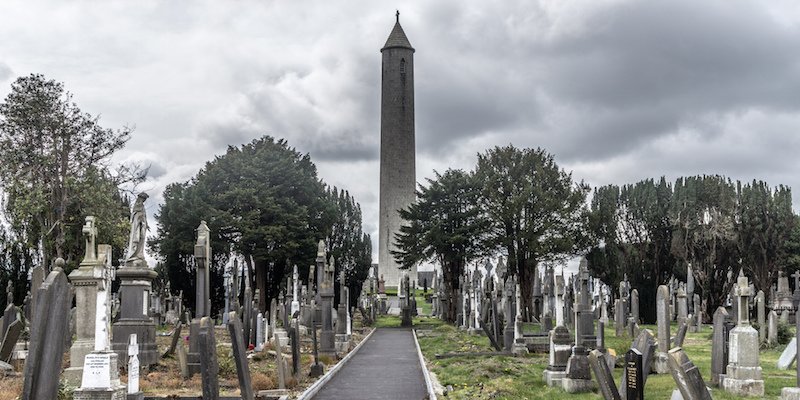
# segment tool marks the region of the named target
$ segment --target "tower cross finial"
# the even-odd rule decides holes
[[[400,16],[399,10],[396,10],[396,22],[399,23],[399,14]]]

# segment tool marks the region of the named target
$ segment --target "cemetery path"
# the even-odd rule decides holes
[[[423,399],[427,397],[426,385],[414,341],[411,329],[385,328],[378,328],[363,346],[313,398],[318,399],[408,399],[412,400]]]

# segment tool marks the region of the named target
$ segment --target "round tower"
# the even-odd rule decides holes
[[[379,267],[379,273],[383,275],[387,286],[398,287],[400,280],[399,266],[389,252],[394,249],[394,234],[399,232],[401,220],[397,210],[406,208],[415,201],[415,189],[416,183],[415,168],[414,87],[414,68],[413,57],[415,50],[411,45],[399,22],[399,11],[396,22],[384,46],[381,50],[382,56],[381,129],[380,164]],[[416,276],[415,271],[411,271],[412,276]]]

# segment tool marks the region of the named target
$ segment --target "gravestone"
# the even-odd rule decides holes
[[[234,361],[236,365],[237,373],[242,400],[254,400],[254,395],[251,380],[246,351],[248,351],[244,343],[243,332],[241,321],[237,318],[235,312],[230,312],[228,319],[227,327],[230,336]],[[279,346],[277,351],[281,352]]]
[[[182,379],[187,379],[191,376],[188,365],[188,355],[185,347],[182,343],[177,346],[176,351],[178,362],[179,367],[181,372]]]
[[[72,271],[69,275],[70,280],[74,288],[76,308],[70,324],[74,324],[76,339],[70,348],[70,366],[64,373],[65,380],[75,386],[80,386],[83,373],[83,362],[86,355],[95,349],[95,328],[96,306],[98,287],[102,278],[102,271],[111,260],[111,255],[105,253],[106,249],[98,252],[96,241],[97,230],[94,216],[86,216],[82,232],[85,237],[85,254],[78,268]]]
[[[617,337],[623,337],[625,333],[625,322],[626,318],[625,318],[621,300],[617,299],[614,304],[615,314],[615,333]]]
[[[794,387],[786,387],[782,388],[781,395],[781,400],[800,400],[800,362],[796,362],[796,382]],[[800,341],[797,340],[797,336],[800,335],[800,318],[796,318],[795,324],[796,326],[796,335],[792,341],[795,347],[794,349],[795,357],[800,353]],[[796,272],[793,276],[800,276],[800,273]],[[797,293],[797,290],[794,292]],[[797,277],[796,280],[797,283]]]
[[[128,371],[127,394],[128,392],[127,400],[142,400],[144,397],[139,388],[140,370],[140,364],[138,358],[138,343],[135,335],[131,335],[129,345],[128,354],[129,358],[128,363]]]
[[[74,400],[98,400],[102,399],[113,400],[125,398],[126,386],[119,380],[119,355],[111,350],[110,343],[111,301],[111,293],[114,271],[110,261],[111,257],[111,246],[105,246],[100,251],[103,257],[98,257],[94,243],[94,238],[96,231],[93,225],[93,218],[87,217],[87,223],[83,231],[88,234],[85,260],[91,261],[102,260],[94,271],[96,279],[94,291],[95,296],[92,309],[93,345],[92,351],[84,356],[81,385],[73,394]],[[126,348],[126,355],[130,349]]]
[[[756,307],[757,319],[759,335],[759,342],[763,342],[766,338],[767,329],[765,315],[765,295],[763,290],[759,290],[757,294],[755,299]]]
[[[167,350],[162,356],[163,359],[173,354],[175,351],[181,336],[182,327],[183,325],[181,321],[177,321],[177,323],[172,333],[171,338],[171,342],[170,346]]]
[[[590,352],[589,356],[589,362],[601,393],[605,400],[620,400],[621,398],[608,365],[605,360],[604,355],[596,349]]]
[[[203,317],[200,321],[198,342],[200,350],[200,370],[203,398],[205,400],[219,400],[219,366],[217,358],[213,323],[209,317]]]
[[[643,354],[634,348],[631,348],[625,355],[625,367],[622,379],[624,383],[623,389],[626,400],[644,400],[644,389],[645,379],[648,373],[643,360]]]
[[[767,341],[771,346],[777,344],[778,338],[778,317],[776,312],[773,309],[769,314],[768,322]]]
[[[332,317],[334,289],[334,276],[335,269],[333,256],[330,257],[330,261],[326,264],[326,257],[325,242],[321,240],[318,244],[318,249],[316,261],[317,267],[321,274],[321,279],[319,285],[319,291],[321,302],[320,306],[321,322],[320,347],[319,352],[324,355],[335,357],[335,334],[333,330],[333,319]]]
[[[561,387],[561,380],[566,374],[566,368],[568,360],[570,356],[572,345],[572,340],[566,327],[560,325],[549,332],[550,340],[549,364],[543,373],[543,377],[548,386],[554,386]]]
[[[688,314],[688,308],[687,295],[683,286],[681,283],[677,291],[677,309],[678,307],[677,316],[677,321],[679,324],[687,322]]]
[[[63,259],[59,258],[55,262],[55,267],[39,289],[37,297],[36,308],[33,312],[34,319],[30,329],[30,345],[23,372],[24,381],[22,399],[57,399],[62,358],[64,351],[64,332],[68,330],[69,292],[67,278],[63,270],[65,263]]]
[[[637,289],[633,289],[631,292],[631,317],[634,324],[638,324],[640,322],[639,311],[639,293]]]
[[[188,363],[189,372],[192,376],[201,370],[200,353],[202,348],[199,343],[200,337],[200,322],[202,318],[210,316],[210,263],[212,259],[210,237],[210,230],[204,220],[202,220],[196,230],[197,236],[193,254],[196,267],[196,275],[195,280],[196,290],[195,294],[196,302],[196,307],[194,317],[189,324],[189,340]],[[245,295],[245,300],[246,310],[252,298],[248,299]],[[249,289],[250,280],[245,277],[247,286],[246,293]],[[249,318],[249,313],[245,313]],[[245,329],[249,327],[247,323]]]
[[[586,327],[584,316],[585,311],[591,314],[591,310],[587,310],[588,292],[588,266],[584,257],[579,266],[580,298],[578,306],[575,311],[576,317],[575,328],[575,344],[572,349],[572,353],[567,363],[566,375],[562,380],[562,386],[564,390],[570,393],[576,393],[590,391],[594,389],[595,385],[591,378],[587,347],[583,346],[586,336],[583,331]]]
[[[556,275],[555,278],[555,306],[556,326],[565,326],[564,311],[564,302],[565,286],[564,279],[563,275]]]
[[[521,288],[518,282],[515,286],[515,307],[514,338],[512,349],[512,354],[519,355],[526,354],[529,352],[523,336],[523,322],[522,309]]]
[[[715,312],[713,318],[713,330],[711,360],[711,383],[716,386],[720,386],[721,381],[724,377],[725,371],[728,361],[728,349],[726,345],[726,329],[725,322],[728,317],[728,313],[725,307],[719,306]]]
[[[637,336],[633,343],[632,349],[634,349],[642,355],[642,369],[643,373],[642,378],[643,385],[646,384],[649,374],[653,367],[654,356],[655,356],[657,347],[656,340],[651,330],[647,329],[642,329]]]
[[[3,340],[0,346],[0,361],[5,362],[9,362],[18,339],[23,330],[23,324],[19,319],[15,319],[9,326],[5,332]]]
[[[686,320],[684,320],[684,322],[679,323],[679,328],[674,340],[674,347],[682,347],[684,342],[688,327],[687,326]]]
[[[656,373],[661,374],[669,373],[669,369],[667,357],[667,353],[670,347],[670,318],[669,291],[668,287],[664,285],[660,285],[657,290],[656,302],[657,320],[658,344],[658,349],[654,363]]]
[[[795,361],[797,354],[797,339],[795,336],[786,347],[783,351],[777,362],[777,368],[780,370],[786,370],[790,368]]]
[[[265,340],[264,321],[263,313],[259,312],[256,317],[256,336],[255,351],[259,352],[263,350]]]
[[[712,400],[710,392],[706,386],[698,368],[691,362],[685,352],[679,346],[669,351],[668,355],[669,365],[673,378],[683,399],[692,400]]]
[[[276,347],[276,364],[278,383],[278,389],[286,389],[287,379],[288,379],[287,366],[285,359],[283,357],[283,351],[281,347]],[[278,340],[276,337],[276,343]]]
[[[145,367],[158,362],[159,356],[156,344],[156,336],[155,323],[149,315],[150,306],[149,301],[152,290],[152,281],[157,277],[157,273],[148,266],[144,252],[146,243],[147,225],[144,202],[149,196],[145,193],[140,193],[137,198],[132,210],[131,219],[131,230],[125,263],[116,270],[116,275],[120,281],[119,292],[121,300],[119,313],[119,317],[113,325],[113,338],[112,349],[119,355],[118,359],[127,360],[128,337],[132,334],[136,334],[140,347],[139,358],[141,365]]]
[[[752,295],[752,289],[741,269],[735,288],[736,300],[738,304],[738,325],[729,333],[729,358],[725,377],[722,382],[724,391],[741,396],[764,396],[764,382],[762,378],[762,370],[759,364],[759,345],[758,332],[750,326],[749,315],[748,297]]]

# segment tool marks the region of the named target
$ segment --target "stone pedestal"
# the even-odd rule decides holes
[[[191,322],[189,328],[189,349],[187,353],[187,366],[190,376],[195,374],[200,373],[200,351],[199,340],[198,340],[200,332],[200,319],[194,318]]]
[[[120,290],[121,301],[118,321],[113,324],[113,332],[112,349],[118,354],[121,359],[127,359],[128,338],[132,334],[136,334],[139,341],[140,349],[139,359],[142,366],[146,366],[157,363],[159,356],[156,345],[155,324],[148,315],[150,293],[152,280],[157,276],[156,272],[144,265],[127,266],[117,269],[117,276],[121,279]]]
[[[110,352],[94,352],[89,354],[90,357],[86,360],[89,364],[85,365],[85,370],[82,376],[81,388],[75,390],[73,394],[73,400],[126,400],[127,395],[125,386],[120,381],[119,376],[118,357],[116,353]]]
[[[95,318],[98,283],[102,281],[102,269],[104,265],[100,263],[82,264],[79,268],[71,272],[69,276],[74,288],[76,303],[75,322],[76,338],[70,349],[70,366],[63,373],[64,377],[68,383],[74,386],[80,386],[83,370],[83,364],[85,356],[94,350],[95,336]]]
[[[762,369],[759,365],[759,353],[758,355],[759,343],[758,332],[753,328],[749,326],[739,326],[731,331],[730,336],[729,365],[728,364],[724,380],[722,382],[724,390],[739,396],[763,396],[764,392],[764,382],[762,378]]]
[[[543,373],[543,378],[549,387],[562,387],[561,381],[566,375],[566,368],[571,352],[572,342],[568,330],[563,326],[558,326],[550,332],[550,341],[549,364]]]

